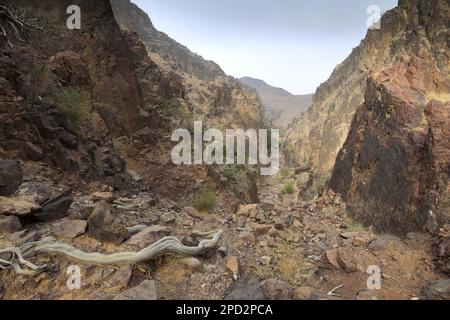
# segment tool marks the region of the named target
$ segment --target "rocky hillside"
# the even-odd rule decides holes
[[[201,57],[193,53],[163,33],[155,29],[148,15],[129,0],[112,0],[111,2],[117,21],[122,29],[138,33],[139,38],[145,45],[151,58],[164,72],[169,77],[174,77],[180,80],[186,90],[183,98],[172,102],[181,104],[184,111],[197,120],[201,119],[210,125],[221,128],[228,127],[257,128],[263,125],[264,121],[262,106],[256,94],[252,91],[242,87],[239,82],[225,74],[214,62],[206,61]]]
[[[337,156],[347,137],[352,119],[358,106],[362,105],[366,93],[367,79],[372,73],[377,72],[391,65],[403,54],[419,55],[420,50],[425,50],[429,53],[439,69],[445,73],[448,69],[448,1],[443,0],[427,1],[416,0],[412,1],[400,0],[397,8],[385,13],[381,21],[381,30],[369,30],[366,37],[344,62],[337,66],[329,79],[319,87],[314,96],[311,108],[297,121],[290,126],[286,135],[284,148],[288,160],[295,165],[304,165],[311,166],[313,170],[308,187],[312,195],[330,178]]]
[[[256,91],[260,97],[265,109],[266,116],[278,127],[286,127],[295,118],[299,118],[302,114],[305,111],[310,107],[312,100],[312,94],[308,95],[294,95],[283,89],[271,86],[263,81],[261,80],[248,77],[244,77],[239,79],[240,82]]]
[[[43,162],[79,176],[88,181],[104,177],[115,181],[124,170],[124,163],[114,151],[112,138],[132,134],[144,128],[145,124],[152,121],[152,115],[141,112],[144,102],[136,74],[131,52],[116,23],[108,1],[80,1],[80,7],[86,13],[82,30],[69,31],[66,26],[66,11],[69,1],[61,1],[56,4],[52,1],[11,1],[1,0],[0,5],[6,5],[12,13],[18,7],[29,12],[29,23],[16,34],[11,30],[0,44],[0,102],[0,154],[2,158]]]
[[[438,231],[438,222],[449,219],[448,204],[450,187],[449,183],[450,147],[448,136],[450,127],[450,83],[448,70],[440,69],[432,55],[423,48],[417,55],[403,55],[391,66],[380,72],[372,74],[367,83],[364,104],[358,108],[352,123],[348,138],[338,156],[330,184],[331,188],[342,195],[346,199],[353,214],[368,225],[374,225],[379,232],[393,232],[399,234],[405,234],[412,231],[423,230],[428,222],[427,228],[434,232]]]

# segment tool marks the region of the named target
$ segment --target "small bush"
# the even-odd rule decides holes
[[[295,188],[293,183],[289,183],[285,185],[282,190],[282,194],[284,195],[289,194],[293,194],[295,192]]]
[[[216,204],[216,197],[215,193],[209,191],[205,191],[196,195],[193,200],[193,205],[198,211],[205,212],[211,212],[214,208]]]
[[[364,230],[364,228],[360,223],[353,221],[351,221],[348,226],[347,229],[347,231],[352,232],[360,232]]]
[[[83,121],[87,118],[87,95],[82,91],[74,89],[70,89],[65,92],[58,94],[56,98],[56,102],[59,114],[59,118],[62,124],[68,129],[75,133],[80,133],[81,126]]]
[[[220,171],[222,175],[226,177],[230,183],[233,191],[237,195],[245,193],[247,188],[247,169],[245,165],[226,165],[222,167],[221,166]]]
[[[283,178],[285,178],[290,175],[288,174],[290,173],[288,168],[284,168],[281,170],[281,174]]]

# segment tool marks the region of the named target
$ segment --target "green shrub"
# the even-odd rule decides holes
[[[221,171],[222,175],[226,177],[230,183],[232,189],[234,193],[238,194],[245,193],[247,188],[247,169],[245,165],[226,165],[221,167]]]
[[[295,188],[293,183],[289,183],[285,185],[282,189],[282,194],[284,195],[289,194],[293,194],[295,192]]]
[[[214,208],[216,204],[216,197],[215,193],[209,191],[205,191],[196,195],[193,200],[193,207],[202,212],[211,212]]]
[[[72,88],[64,92],[59,93],[56,97],[56,103],[58,111],[60,121],[63,126],[75,133],[80,133],[81,129],[82,122],[87,118],[87,106],[88,98],[86,93],[82,91]]]
[[[281,170],[281,174],[283,178],[285,178],[290,175],[288,174],[290,173],[288,168],[284,168]]]

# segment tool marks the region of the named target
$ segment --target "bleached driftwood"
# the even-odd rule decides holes
[[[207,233],[194,232],[194,235],[208,237],[212,237],[200,241],[198,245],[194,247],[186,246],[176,237],[165,237],[138,252],[123,252],[108,254],[94,252],[90,253],[82,251],[69,244],[56,241],[54,238],[49,237],[39,241],[26,243],[18,247],[13,247],[1,250],[0,253],[0,269],[14,269],[16,273],[23,274],[32,275],[46,268],[45,265],[36,265],[27,260],[28,259],[39,254],[45,253],[53,255],[58,255],[85,264],[110,266],[133,265],[139,262],[149,261],[166,254],[176,254],[184,256],[199,256],[211,249],[217,248],[222,235],[224,231],[220,231]],[[3,258],[6,254],[9,258]]]
[[[27,37],[26,33],[23,31],[37,29],[42,29],[38,22],[38,18],[29,18],[26,11],[17,12],[13,12],[13,11],[4,6],[0,5],[0,37],[4,37],[12,49],[13,46],[11,42],[11,38],[22,39],[22,36]]]

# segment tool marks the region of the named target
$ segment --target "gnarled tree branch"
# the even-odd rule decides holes
[[[0,251],[0,256],[10,255],[9,259],[5,258],[0,259],[0,269],[14,269],[16,273],[32,275],[47,267],[44,265],[38,266],[26,260],[41,253],[59,255],[84,264],[113,266],[128,265],[133,265],[139,262],[152,260],[166,254],[176,254],[184,256],[200,256],[206,251],[217,247],[223,233],[220,229],[219,231],[207,233],[196,233],[196,235],[208,236],[212,238],[201,240],[198,245],[194,247],[186,246],[176,237],[165,237],[140,251],[136,252],[123,252],[108,254],[94,252],[90,253],[84,252],[69,244],[56,241],[54,238],[49,237],[39,241],[24,244],[18,247],[12,247]]]

